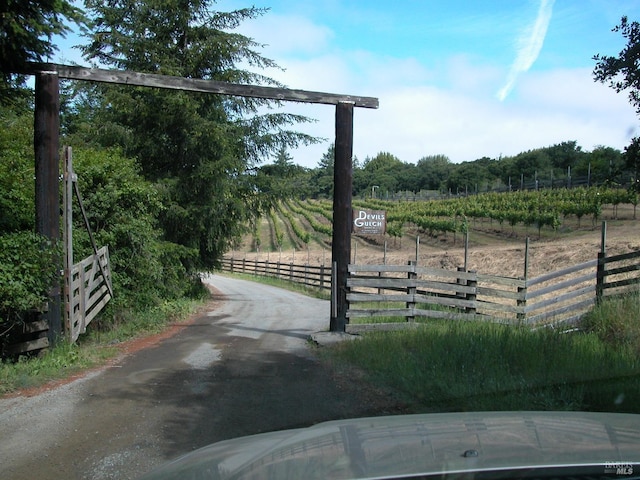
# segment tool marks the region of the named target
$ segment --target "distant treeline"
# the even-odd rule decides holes
[[[639,159],[629,153],[601,145],[587,152],[574,141],[567,141],[556,145],[532,150],[508,157],[494,158],[483,157],[473,161],[454,163],[445,155],[425,156],[415,164],[402,161],[391,153],[383,152],[362,161],[354,158],[353,181],[353,194],[359,197],[392,198],[397,197],[399,192],[431,192],[448,195],[472,194],[493,191],[507,191],[584,186],[613,186],[627,188],[636,184]],[[278,175],[285,171],[290,179],[287,194],[315,198],[332,196],[334,152],[332,145],[314,169],[308,169],[290,164],[291,158],[287,155],[277,160],[275,164],[262,167],[267,175]]]

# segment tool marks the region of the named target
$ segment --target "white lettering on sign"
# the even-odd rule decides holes
[[[381,227],[385,218],[385,213],[376,213],[372,214],[365,212],[367,211],[360,210],[357,217],[354,222],[357,227],[363,227],[372,226]]]
[[[359,210],[354,212],[353,219],[354,230],[356,233],[369,234],[384,234],[386,229],[386,211],[375,211]]]

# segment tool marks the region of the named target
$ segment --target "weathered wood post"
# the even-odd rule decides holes
[[[330,332],[341,332],[345,330],[348,306],[347,299],[347,288],[348,268],[351,252],[352,202],[352,163],[353,141],[353,118],[354,102],[339,102],[336,106],[336,131],[334,169],[333,229],[332,240],[332,260],[336,266],[335,278],[336,284],[334,289],[335,295],[335,306],[332,310],[330,321]]]
[[[518,322],[526,322],[526,316],[527,294],[527,288],[529,260],[529,250],[530,240],[528,236],[526,239],[525,250],[524,267],[523,286],[518,286],[517,288],[518,298],[516,302],[519,309],[519,311],[516,316]]]
[[[72,289],[74,256],[73,253],[73,210],[72,206],[73,194],[73,183],[78,180],[73,170],[72,149],[69,145],[64,148],[64,161],[63,178],[64,182],[63,207],[63,222],[64,226],[63,233],[64,255],[64,327],[67,338],[71,338],[72,331],[73,315],[71,304],[71,299],[73,295]]]
[[[466,295],[466,301],[472,302],[473,306],[465,307],[465,312],[471,314],[476,314],[477,312],[476,305],[477,297],[478,279],[477,281],[476,271],[469,271],[465,269],[468,273],[472,273],[474,274],[473,278],[467,280],[467,286],[472,288]]]
[[[417,292],[417,273],[416,269],[417,265],[417,261],[413,261],[409,260],[408,264],[410,268],[407,274],[407,295],[409,300],[406,304],[406,308],[409,312],[409,314],[406,318],[407,322],[415,322],[415,317],[413,314],[416,304],[415,299]]]
[[[606,259],[606,221],[603,221],[601,228],[601,248],[598,254],[597,259],[596,288],[596,303],[600,304],[604,297],[604,285],[606,273],[606,267],[605,263]]]
[[[35,83],[34,142],[35,166],[35,203],[36,231],[50,240],[53,245],[58,246],[60,239],[60,213],[59,190],[60,161],[59,154],[59,80],[57,72],[41,71],[36,74]],[[47,312],[42,316],[48,323],[48,337],[49,343],[52,347],[62,336],[61,305],[61,288],[60,281],[57,277],[50,287]],[[56,263],[62,269],[61,260],[56,258]]]

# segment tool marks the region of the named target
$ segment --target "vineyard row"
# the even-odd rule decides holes
[[[634,205],[634,215],[638,202],[638,193],[621,189],[593,187],[589,188],[489,193],[467,197],[442,200],[412,201],[357,200],[353,202],[354,208],[361,208],[387,211],[387,234],[393,237],[402,237],[406,225],[413,225],[430,234],[453,232],[467,232],[470,220],[485,219],[495,220],[501,225],[506,222],[513,227],[517,225],[534,226],[539,230],[545,227],[555,230],[561,226],[564,219],[571,216],[579,221],[584,217],[590,217],[595,223],[601,215],[604,205],[611,205],[615,209],[620,205]],[[301,225],[299,218],[304,218],[314,233],[328,236],[332,234],[332,207],[330,200],[294,200],[280,203],[278,211],[288,224],[294,235],[306,245],[311,240],[310,232]],[[282,235],[273,212],[268,216],[278,239],[278,244],[282,245]]]

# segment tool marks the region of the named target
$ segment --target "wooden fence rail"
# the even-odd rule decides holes
[[[347,331],[353,333],[365,330],[406,328],[414,326],[416,317],[423,317],[453,320],[476,320],[535,326],[546,325],[573,325],[605,296],[624,294],[640,287],[640,251],[607,257],[602,251],[596,259],[532,278],[513,278],[467,271],[462,268],[451,270],[422,267],[411,261],[406,265],[349,265],[347,284],[348,318]],[[224,258],[223,271],[270,276],[323,289],[331,289],[331,267],[253,260]]]
[[[371,318],[371,324],[349,323],[346,330],[353,333],[365,330],[403,328],[413,326],[415,317],[440,318],[454,320],[479,320],[536,326],[545,325],[573,325],[599,301],[606,296],[623,294],[640,289],[640,251],[607,257],[602,253],[598,259],[576,265],[530,279],[504,277],[467,272],[424,268],[411,263],[405,266],[373,265],[349,265],[348,298],[350,305],[348,315],[350,319]],[[397,322],[397,317],[405,317],[406,322]]]
[[[311,287],[319,288],[325,290],[331,290],[331,267],[323,265],[317,266],[307,264],[303,265],[288,263],[228,258],[223,258],[222,263],[222,270],[229,272],[272,277]]]

